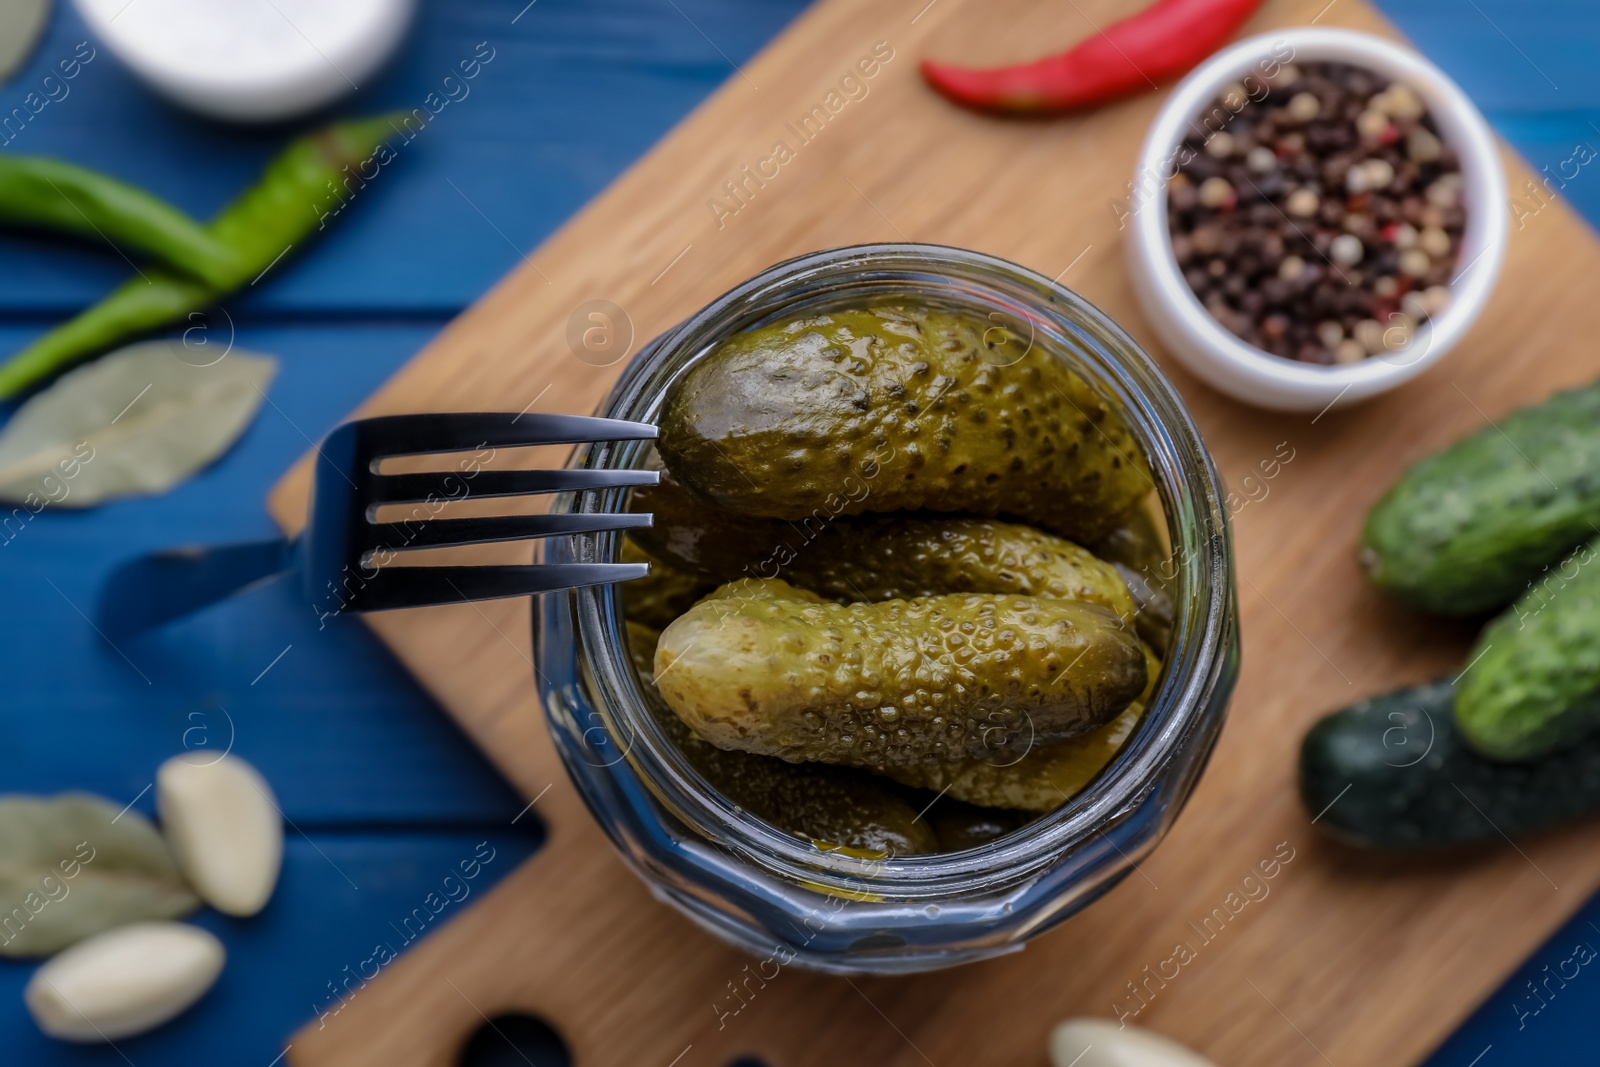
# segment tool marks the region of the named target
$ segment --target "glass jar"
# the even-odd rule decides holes
[[[1148,356],[1111,320],[1079,296],[1028,270],[977,252],[932,245],[882,244],[820,251],[776,265],[726,293],[646,347],[632,360],[600,415],[656,423],[671,385],[724,338],[780,316],[904,298],[973,312],[1051,348],[1116,407],[1150,461],[1173,550],[1166,581],[1176,603],[1166,664],[1138,728],[1108,766],[1078,795],[1006,836],[964,851],[874,859],[820,848],[740,809],[706,782],[652,720],[630,658],[617,588],[602,586],[538,598],[534,610],[537,677],[552,734],[574,783],[625,859],[659,896],[713,932],[758,956],[826,971],[896,973],[937,968],[1005,953],[1085,907],[1124,878],[1169,829],[1200,775],[1218,734],[1238,670],[1236,598],[1229,534],[1219,476],[1181,399]],[[547,540],[540,550],[549,563],[616,560],[616,533]],[[578,465],[631,468],[643,465],[653,449],[648,441],[587,445],[574,455]],[[556,511],[618,511],[626,504],[622,490],[563,495],[552,505]]]

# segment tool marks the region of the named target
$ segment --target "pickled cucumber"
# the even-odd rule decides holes
[[[1015,594],[1095,602],[1132,621],[1138,609],[1125,580],[1115,567],[1075,543],[1028,526],[996,520],[949,517],[868,516],[837,519],[815,530],[802,523],[721,516],[690,498],[669,478],[660,485],[637,493],[637,509],[653,512],[656,524],[635,533],[641,543],[676,563],[721,581],[776,577],[839,602],[878,601],[954,593]]]
[[[1050,740],[1086,733],[1115,718],[1146,686],[1145,655],[1131,625],[1099,605],[1031,597],[958,594],[877,603],[835,604],[777,579],[746,580],[721,587],[666,628],[655,657],[655,680],[668,705],[701,737],[720,747],[776,756],[881,769],[944,760],[978,759],[1020,737]]]
[[[631,580],[618,586],[622,601],[624,618],[658,630],[666,626],[714,588],[714,584],[697,575],[680,570],[656,558],[626,537],[621,544],[620,562],[645,562],[650,564],[650,573],[644,578]]]
[[[627,629],[630,648],[651,712],[689,761],[714,788],[760,819],[827,849],[840,847],[863,853],[882,855],[928,854],[941,848],[933,825],[919,819],[917,810],[890,785],[863,772],[820,764],[791,764],[771,757],[722,750],[696,737],[665,704],[651,680],[658,633],[647,626],[629,622]]]
[[[957,763],[932,763],[889,770],[889,775],[902,783],[936,791],[969,804],[1036,812],[1052,810],[1082,790],[1112,759],[1136,729],[1160,671],[1160,660],[1147,648],[1146,652],[1149,683],[1141,696],[1107,724],[1082,737],[1032,744],[1018,756],[1001,751],[988,760]]]
[[[803,556],[783,571],[786,580],[832,599],[879,601],[958,593],[1031,596],[1097,604],[1132,622],[1136,608],[1128,587],[1115,569],[1078,544],[1027,526],[988,519],[946,518],[884,518],[857,520],[831,537],[822,538]]]
[[[630,531],[630,538],[652,556],[682,570],[700,575],[719,583],[760,575],[745,570],[770,556],[795,555],[827,527],[738,515],[702,502],[688,494],[670,473],[664,473],[657,485],[638,488],[630,496],[629,511],[653,514],[653,525]]]
[[[1119,526],[1104,537],[1088,546],[1096,557],[1113,565],[1126,584],[1137,607],[1137,623],[1140,636],[1160,654],[1164,655],[1168,647],[1174,616],[1174,604],[1168,587],[1175,577],[1170,554],[1148,507],[1138,507],[1124,517]]]
[[[1154,516],[1148,507],[1140,506],[1123,515],[1116,527],[1103,537],[1088,546],[1097,556],[1114,564],[1124,564],[1138,573],[1154,576],[1162,572],[1170,557]]]
[[[1014,517],[1082,542],[1103,536],[1154,487],[1139,445],[1107,401],[1037,339],[1027,342],[973,314],[915,307],[878,307],[791,318],[733,336],[689,371],[666,399],[659,449],[668,469],[694,495],[731,513],[793,520],[816,520],[871,511],[922,510]]]
[[[978,847],[1003,836],[1018,828],[1029,817],[1017,812],[980,807],[951,800],[948,796],[936,799],[930,794],[931,806],[924,817],[931,824],[942,851],[956,851]]]
[[[1143,714],[1144,705],[1136,700],[1107,724],[1082,737],[1039,743],[1019,759],[998,753],[992,762],[930,763],[889,770],[894,780],[928,789],[946,791],[946,795],[975,805],[1040,812],[1054,809],[1077,793],[1108,764],[1133,732]]]

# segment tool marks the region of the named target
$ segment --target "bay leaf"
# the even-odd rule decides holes
[[[27,60],[48,20],[51,8],[51,0],[0,0],[0,83],[2,83]]]
[[[67,793],[52,797],[0,795],[0,956],[45,956],[101,930],[137,921],[175,918],[196,909],[200,900],[185,883],[159,831],[143,816],[88,793]]]
[[[0,500],[20,504],[35,513],[48,506],[85,507],[113,498],[156,494],[170,489],[225,452],[253,419],[276,372],[276,359],[235,350],[206,365],[199,365],[199,354],[175,339],[134,344],[72,371],[27,401],[0,433]]]

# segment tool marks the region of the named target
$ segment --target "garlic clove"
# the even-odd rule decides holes
[[[1148,1031],[1133,1027],[1123,1027],[1104,1019],[1082,1018],[1064,1021],[1055,1027],[1049,1038],[1049,1054],[1053,1067],[1215,1067],[1212,1063],[1178,1044]]]
[[[201,928],[173,922],[148,922],[126,925],[90,937],[59,953],[36,971],[24,990],[25,1005],[41,1030],[52,1037],[79,1042],[112,1041],[148,1030],[174,1017],[196,1002],[213,984],[222,970],[226,954],[218,938]]]
[[[223,913],[244,917],[260,911],[271,895],[281,866],[283,846],[282,818],[270,788],[260,774],[245,760],[229,755],[199,759],[192,753],[171,758],[158,770],[156,800],[163,831],[180,868],[200,896]]]

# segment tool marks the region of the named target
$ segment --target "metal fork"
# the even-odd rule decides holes
[[[122,635],[158,626],[289,572],[299,571],[304,594],[320,617],[525,595],[623,581],[647,575],[647,563],[586,563],[420,567],[392,565],[399,554],[411,550],[614,531],[651,525],[649,513],[548,514],[446,519],[428,517],[449,501],[655,485],[657,471],[608,469],[485,470],[475,461],[460,460],[454,470],[386,475],[377,471],[380,460],[409,455],[475,452],[490,448],[656,438],[654,425],[591,417],[542,414],[479,413],[384,416],[341,424],[318,448],[310,512],[305,530],[296,538],[158,551],[120,563],[103,584],[96,612],[103,631]],[[411,519],[400,522],[376,522],[379,506],[419,504]]]

